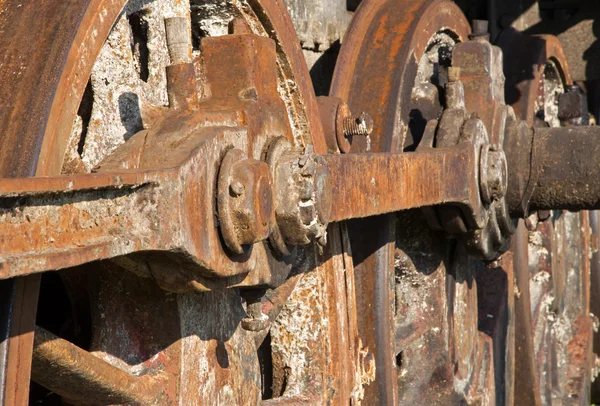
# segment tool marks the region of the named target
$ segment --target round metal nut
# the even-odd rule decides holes
[[[265,160],[271,171],[272,178],[275,179],[275,173],[278,162],[283,154],[292,148],[292,144],[286,137],[281,136],[274,139],[270,144],[266,153]],[[272,249],[281,256],[287,256],[291,253],[289,248],[286,243],[276,222],[273,222],[272,227],[271,234],[269,237],[269,242]]]
[[[220,166],[217,187],[217,207],[222,237],[227,247],[235,254],[244,254],[244,247],[266,239],[270,235],[272,219],[274,218],[272,177],[268,165],[264,162],[252,159],[246,159],[245,153],[237,149],[232,149],[227,152]]]
[[[485,145],[481,147],[480,160],[480,188],[482,199],[486,204],[491,204],[493,201],[502,199],[506,193],[507,185],[507,163],[505,153],[496,145]]]
[[[308,147],[303,154],[291,150],[283,154],[277,163],[275,174],[275,186],[277,191],[275,215],[278,227],[286,244],[293,245],[305,245],[315,240],[321,244],[326,244],[326,228],[330,219],[332,203],[332,194],[329,182],[329,173],[324,160],[321,156],[313,153]]]
[[[350,110],[349,105],[339,98],[327,96],[327,97],[322,96],[318,98],[319,108],[324,131],[326,135],[326,143],[329,151],[335,154],[338,150],[342,153],[349,153],[351,149],[353,137],[358,136],[368,136],[372,133],[374,126],[373,120],[369,114],[362,112],[358,115],[353,115]]]
[[[349,107],[346,102],[341,102],[338,106],[336,113],[335,120],[335,130],[336,138],[340,152],[345,153],[349,153],[351,149],[351,142],[346,136],[345,130],[346,122],[351,117],[351,113]]]
[[[241,325],[244,330],[249,331],[255,332],[262,331],[268,328],[270,324],[269,319],[267,315],[263,315],[263,317],[259,318],[252,318],[246,317],[241,320]]]
[[[342,153],[348,153],[351,148],[350,141],[344,136],[344,123],[346,118],[350,116],[350,111],[348,105],[341,99],[337,97],[321,96],[317,99],[327,147],[330,153],[337,153],[338,149]]]

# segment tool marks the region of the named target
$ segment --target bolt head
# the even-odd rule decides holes
[[[237,185],[237,197],[229,201],[230,208],[239,243],[244,246],[266,239],[270,233],[270,226],[273,215],[273,196],[271,176],[269,168],[265,162],[249,159],[240,162],[234,166],[232,173],[232,186]]]
[[[472,22],[472,34],[475,35],[484,35],[488,33],[489,27],[489,22],[486,20],[482,20],[474,19]]]
[[[222,237],[228,248],[235,254],[243,254],[245,246],[267,239],[271,232],[271,225],[274,218],[273,189],[271,172],[268,165],[264,162],[252,159],[245,159],[245,153],[240,150],[234,149],[229,151],[223,160],[219,171],[217,204]]]
[[[491,204],[493,201],[502,199],[506,193],[507,185],[507,177],[508,175],[506,157],[503,150],[497,145],[484,145],[481,150],[480,163],[480,188],[483,201],[487,204]]]
[[[246,317],[242,319],[241,324],[242,328],[247,331],[257,332],[262,331],[268,328],[270,324],[269,318],[265,314],[263,318],[256,318]]]
[[[329,173],[324,160],[320,155],[312,154],[302,154],[306,159],[303,167],[299,168],[296,164],[298,160],[297,152],[291,151],[281,157],[276,167],[275,180],[277,193],[276,197],[277,201],[275,215],[278,227],[285,242],[290,245],[304,245],[319,238],[323,233],[329,221],[331,215],[332,193],[329,181]]]
[[[238,181],[234,181],[230,186],[230,190],[233,196],[238,196],[242,195],[245,189],[244,185],[240,182]]]

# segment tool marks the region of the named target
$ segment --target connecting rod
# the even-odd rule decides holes
[[[513,130],[507,140],[506,151],[509,168],[509,192],[507,196],[511,210],[517,216],[536,210],[545,210],[562,209],[575,211],[582,210],[596,210],[600,208],[600,139],[600,126],[575,126],[552,128],[526,128],[522,126]]]

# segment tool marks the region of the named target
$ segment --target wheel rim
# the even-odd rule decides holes
[[[467,401],[504,399],[504,392],[494,393],[493,370],[502,377],[501,382],[507,385],[506,392],[510,393],[512,371],[503,364],[494,367],[495,357],[505,357],[503,345],[492,345],[492,340],[477,328],[478,284],[479,266],[464,251],[429,229],[420,211],[411,211],[394,216],[348,222],[356,267],[359,328],[361,338],[376,355],[377,381],[365,390],[368,402],[384,404]],[[444,34],[455,41],[466,40],[471,28],[460,11],[453,3],[444,1],[417,2],[365,1],[360,6],[348,30],[341,50],[332,84],[331,94],[347,101],[352,111],[367,111],[376,124],[370,138],[370,146],[366,144],[353,144],[353,152],[396,152],[414,149],[420,134],[411,133],[414,142],[406,136],[416,128],[411,110],[418,109],[425,113],[421,119],[437,118],[439,104],[412,106],[411,95],[423,56]],[[436,383],[435,395],[426,389],[433,379]],[[503,338],[508,334],[505,328],[497,334]],[[447,343],[443,337],[446,333],[450,337]],[[388,337],[389,331],[394,331],[394,337]],[[424,308],[415,304],[421,300]]]
[[[264,337],[239,332],[238,323],[244,312],[238,293],[230,291],[199,295],[171,295],[156,288],[154,281],[139,280],[133,275],[123,276],[114,264],[85,265],[86,281],[78,279],[76,269],[62,272],[67,288],[75,292],[83,286],[96,305],[90,312],[94,327],[89,348],[94,355],[133,373],[167,366],[173,363],[188,367],[178,382],[167,383],[166,387],[180,387],[180,393],[166,392],[164,400],[182,399],[189,402],[258,403],[267,391],[261,389],[261,366],[257,359],[255,342],[262,342]],[[336,394],[327,396],[332,399],[360,398],[360,382],[364,378],[343,366],[358,362],[360,346],[352,332],[352,315],[346,314],[346,307],[352,308],[353,291],[345,276],[353,271],[351,261],[343,261],[345,230],[335,225],[330,228],[331,242],[326,253],[321,254],[310,248],[305,250],[305,262],[285,285],[270,293],[270,315],[274,322],[270,339],[280,376],[272,379],[285,381],[273,384],[272,395],[288,400],[312,403],[325,396],[325,375],[340,377],[333,382],[327,382],[328,387],[336,389]],[[31,159],[37,175],[48,175],[82,170],[79,164],[65,166],[64,151],[82,146],[68,139],[91,73],[106,38],[120,16],[125,1],[106,2],[93,0],[80,5],[78,17],[65,35],[69,52],[61,54],[60,74],[47,78],[47,93],[52,101],[40,119],[37,142],[42,151]],[[252,31],[272,37],[277,43],[279,70],[283,92],[288,92],[287,109],[294,128],[294,142],[298,145],[313,144],[315,152],[326,153],[324,137],[308,72],[285,6],[279,1],[252,1],[239,5],[238,13],[247,18]],[[218,380],[197,373],[205,368],[212,369]],[[305,334],[295,337],[289,330],[305,328]],[[179,314],[181,320],[163,318],[164,314]],[[298,308],[302,306],[306,314],[298,320]],[[318,306],[306,307],[306,300],[316,301]],[[299,362],[297,358],[311,356],[311,362]],[[74,293],[70,299],[75,303],[82,299]],[[340,362],[326,362],[328,356],[336,357]],[[157,331],[149,337],[142,335],[143,331]],[[94,163],[88,155],[87,171]],[[217,313],[230,318],[208,317]],[[341,340],[343,345],[329,345]],[[283,307],[282,316],[274,320]],[[181,354],[196,354],[194,358]],[[329,320],[324,325],[318,320]]]
[[[592,231],[589,222],[590,212],[572,213],[565,211],[556,211],[547,213],[533,213],[519,228],[521,246],[517,248],[524,258],[515,270],[519,283],[520,291],[516,301],[522,303],[518,314],[517,335],[524,338],[521,357],[517,352],[517,359],[528,359],[526,367],[520,368],[522,379],[518,380],[516,390],[519,395],[530,394],[530,401],[545,404],[568,401],[573,397],[585,403],[589,395],[590,373],[593,363],[590,345],[592,320],[589,315],[590,259]],[[558,96],[572,83],[565,55],[559,40],[552,35],[526,36],[510,28],[501,35],[498,42],[505,54],[506,96],[519,118],[527,121],[530,125],[561,126],[558,117]]]

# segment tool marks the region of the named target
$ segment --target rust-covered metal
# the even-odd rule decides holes
[[[367,111],[374,120],[374,128],[369,138],[357,141],[352,147],[352,152],[399,152],[403,150],[410,120],[411,96],[419,61],[425,53],[431,38],[444,26],[454,33],[459,40],[466,40],[470,28],[459,9],[449,2],[428,2],[363,1],[353,19],[344,39],[344,45],[337,60],[336,69],[329,94],[346,101],[352,111]],[[350,237],[354,256],[360,339],[375,353],[376,376],[374,382],[365,388],[365,404],[398,404],[403,398],[408,403],[423,402],[423,397],[402,390],[406,386],[420,387],[420,382],[431,382],[436,362],[429,368],[422,368],[423,363],[416,359],[414,364],[420,364],[414,375],[402,379],[402,371],[410,369],[411,358],[409,346],[399,347],[393,333],[398,330],[394,309],[401,301],[395,292],[397,268],[395,259],[396,247],[405,250],[412,245],[410,236],[406,238],[407,244],[397,243],[396,227],[407,232],[415,225],[406,226],[405,220],[410,214],[397,220],[395,215],[387,215],[349,222]],[[445,346],[438,335],[425,343],[414,341],[415,353],[434,353]],[[442,314],[445,303],[441,300],[430,320],[417,318],[414,324],[408,323],[410,330],[417,324],[439,328],[440,335],[442,326],[434,314]],[[440,269],[438,279],[431,291],[445,287],[444,269]],[[424,120],[436,119],[439,111],[434,107],[427,110],[434,113]],[[406,313],[398,308],[398,316]],[[422,343],[425,350],[416,350]]]
[[[596,209],[600,200],[597,131],[587,125],[587,107],[581,90],[572,86],[559,42],[553,36],[530,37],[508,30],[497,47],[490,43],[486,20],[474,20],[471,29],[460,9],[450,0],[364,0],[355,13],[341,48],[329,96],[317,99],[289,14],[281,0],[221,2],[170,0],[143,2],[84,0],[52,9],[38,32],[49,34],[20,49],[10,42],[0,66],[0,80],[15,79],[0,94],[8,102],[0,115],[8,159],[0,164],[0,266],[3,341],[0,347],[0,401],[26,404],[30,370],[34,391],[82,404],[506,404],[587,401],[592,373],[592,333],[596,320],[590,313],[590,263],[595,239],[588,214],[563,211]],[[2,36],[24,34],[35,13],[27,5],[20,24],[3,20],[21,5],[9,3],[0,17]],[[61,290],[65,308],[48,317],[48,293]],[[28,92],[24,84],[38,68],[40,79]],[[41,274],[40,315],[34,316]],[[27,134],[15,142],[17,129]],[[63,34],[50,35],[64,24]],[[518,65],[506,61],[522,56]],[[20,60],[36,58],[30,66]]]
[[[133,376],[62,339],[38,327],[35,331],[32,374],[32,379],[52,389],[68,400],[79,404],[114,403],[134,403],[149,404],[168,403],[165,387],[169,385],[166,378],[149,374],[142,377]]]
[[[524,133],[514,134],[516,136],[525,135],[526,139],[522,144],[530,145],[530,148],[522,148],[517,152],[516,148],[507,155],[509,160],[528,162],[531,166],[523,168],[521,176],[528,181],[527,192],[523,197],[528,203],[529,210],[541,210],[562,209],[574,211],[585,209],[598,209],[598,193],[595,180],[598,166],[595,158],[598,154],[597,140],[599,133],[597,127],[588,127],[570,126],[554,128],[538,127]],[[512,153],[529,155],[527,160],[521,157],[513,159]]]
[[[310,248],[298,253],[307,263],[297,267],[293,278],[278,291],[267,291],[264,312],[274,321],[282,310],[290,321],[277,323],[270,328],[269,350],[277,361],[266,375],[272,375],[279,384],[261,391],[261,375],[256,350],[265,338],[264,332],[245,332],[240,322],[246,314],[238,293],[208,293],[203,296],[166,296],[149,276],[145,256],[117,257],[112,264],[99,264],[102,275],[90,273],[89,265],[82,278],[68,271],[60,277],[69,288],[70,298],[80,307],[89,307],[88,300],[92,302],[93,336],[90,346],[108,362],[132,374],[157,362],[180,377],[171,398],[185,404],[222,402],[240,404],[258,403],[262,397],[272,396],[277,403],[320,403],[322,399],[360,399],[363,380],[368,381],[374,367],[368,363],[368,352],[355,337],[356,322],[352,323],[345,308],[353,308],[354,296],[352,281],[343,275],[352,273],[352,264],[344,253],[344,229],[332,225],[327,257]],[[298,146],[312,145],[318,153],[326,153],[316,101],[310,92],[309,76],[285,7],[282,3],[244,2],[236,12],[246,23],[233,25],[242,54],[235,51],[223,54],[218,44],[214,56],[206,59],[218,66],[231,65],[232,58],[251,58],[255,47],[242,38],[267,42],[266,52],[271,52],[270,67],[257,66],[254,72],[274,89],[275,98],[267,102],[258,85],[250,84],[253,70],[238,66],[245,71],[237,76],[231,70],[227,74],[227,87],[215,85],[212,89],[213,104],[218,109],[234,108],[230,113],[221,115],[221,126],[235,127],[234,121],[269,116],[266,127],[252,129],[264,134],[262,141],[250,142],[238,131],[232,131],[245,153],[253,151],[253,158],[261,161],[264,143],[282,135]],[[61,31],[73,42],[62,43],[50,34],[43,38],[55,41],[53,49],[35,42],[43,50],[70,52],[66,65],[55,68],[56,78],[44,78],[39,82],[49,86],[54,115],[42,117],[39,126],[48,130],[37,138],[43,145],[38,174],[59,175],[70,129],[93,64],[115,20],[126,2],[107,2],[76,3],[89,20],[76,22],[72,31]],[[16,304],[18,317],[11,318],[11,322],[24,318],[19,330],[11,330],[6,353],[9,362],[3,372],[11,375],[2,383],[9,400],[16,396],[26,402],[31,348],[16,349],[20,339],[32,342],[34,313]],[[189,63],[175,64],[168,68],[169,100],[177,115],[197,107],[191,87]],[[129,144],[129,152],[113,159],[119,164],[133,168],[144,162],[163,161],[157,144],[154,155],[139,156],[148,134]],[[246,116],[235,115],[235,105],[227,104],[232,77],[238,80],[241,92],[230,97],[252,103],[259,97],[270,105]],[[308,297],[318,304],[307,313],[308,320],[319,320],[303,330],[309,335],[295,337],[294,328],[305,326],[295,313],[294,303],[301,306]],[[222,155],[230,147],[225,143],[212,153],[215,160],[203,162],[213,175],[217,173]],[[50,23],[65,25],[64,16],[75,19],[76,14],[56,8],[56,14],[45,14]],[[152,129],[159,126],[166,109],[156,109],[147,117]],[[20,297],[37,298],[37,292],[17,291],[17,304]],[[212,194],[200,193],[210,202],[205,214],[212,215]],[[124,279],[121,266],[131,269],[143,278],[132,274]],[[219,71],[207,69],[203,73],[218,79]],[[340,359],[339,365],[326,362],[326,355]],[[154,264],[169,265],[171,271],[179,266],[153,259]],[[87,390],[88,402],[97,403],[92,392]],[[303,277],[309,269],[317,270],[311,276]],[[148,337],[147,332],[155,330],[163,332]],[[202,240],[203,230],[199,226],[196,233]],[[275,82],[266,75],[276,71]],[[68,182],[60,189],[68,195]],[[159,283],[173,287],[171,279]],[[40,100],[49,100],[40,91]],[[157,390],[170,391],[159,384]],[[277,129],[277,120],[285,126]],[[172,132],[185,125],[171,127]],[[310,354],[310,363],[302,362]],[[104,161],[98,171],[108,166]],[[205,47],[205,57],[211,54]],[[58,390],[64,383],[56,383]],[[30,160],[35,165],[36,155]],[[223,325],[221,320],[232,321]],[[11,367],[19,362],[20,368]]]
[[[590,270],[594,263],[590,256],[596,249],[593,242],[597,237],[593,226],[596,212],[533,211],[517,230],[513,250],[520,260],[515,269],[516,282],[519,289],[515,299],[516,333],[521,342],[516,348],[517,377],[516,396],[531,404],[576,404],[589,402],[589,381],[586,377],[595,358],[589,347],[590,336],[589,325],[595,318],[590,312],[589,284]],[[574,140],[569,134],[568,128],[556,128],[560,125],[575,125],[583,123],[582,110],[585,106],[578,97],[579,91],[567,96],[564,92],[572,87],[568,64],[559,41],[553,36],[527,36],[510,29],[501,34],[499,42],[505,54],[505,72],[507,79],[506,96],[513,106],[517,115],[542,133],[549,131],[562,135],[553,139],[556,144],[543,146],[543,137],[535,150],[538,157],[532,167],[530,189],[537,187],[538,173],[542,182],[550,162],[542,154],[545,148],[560,150],[563,155],[573,154]],[[525,130],[523,126],[512,134],[515,147]],[[574,173],[568,170],[563,174],[566,185],[578,177],[567,179]],[[531,138],[515,150],[530,150]],[[561,195],[563,188],[558,187],[552,192]],[[547,195],[543,185],[538,196]],[[511,147],[507,147],[507,154],[511,157]],[[570,188],[576,195],[582,191]],[[564,160],[574,162],[570,157]]]

